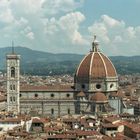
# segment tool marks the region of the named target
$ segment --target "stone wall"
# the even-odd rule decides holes
[[[73,99],[74,93],[72,92],[21,92],[20,95],[20,112],[23,114],[29,113],[33,115],[33,116],[38,115],[43,115],[47,116],[56,117],[65,115],[70,114],[75,114],[75,108],[74,104],[75,102],[74,97]]]

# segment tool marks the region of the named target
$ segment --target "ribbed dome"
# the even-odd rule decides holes
[[[102,78],[111,77],[109,78],[114,77],[112,78],[117,77],[117,74],[114,66],[108,57],[103,54],[99,51],[98,50],[98,49],[96,45],[94,41],[93,44],[94,45],[96,46],[93,46],[93,50],[87,55],[84,58],[81,62],[78,68],[76,73],[76,77],[77,81],[83,82],[85,83],[89,83],[89,78],[90,80],[93,79]]]
[[[97,103],[103,103],[108,102],[107,97],[102,93],[100,92],[95,93],[93,96],[92,96],[90,100]]]

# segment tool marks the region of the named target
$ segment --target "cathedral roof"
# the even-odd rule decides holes
[[[7,101],[7,100],[6,96],[2,95],[0,95],[0,102],[2,102]]]
[[[77,95],[77,97],[85,97],[85,93],[82,91],[80,91]]]
[[[98,103],[103,103],[108,102],[108,100],[106,96],[105,97],[104,93],[98,92],[93,95],[92,96],[90,99],[92,101]]]
[[[69,91],[74,91],[71,86],[72,85],[45,85],[41,86],[29,85],[22,85],[24,86],[20,86],[20,91],[23,92],[34,92],[35,91],[40,92],[45,91],[43,92],[52,91],[58,91],[59,93],[59,91],[63,92],[64,90],[64,92]]]
[[[92,49],[89,54],[87,54],[81,62],[76,72],[76,76],[77,80],[81,81],[82,82],[88,82],[90,78],[91,79],[101,78],[112,77],[117,77],[117,74],[114,66],[108,57],[106,56],[98,50],[98,43],[95,39],[94,42],[92,44]]]
[[[110,97],[117,97],[122,98],[126,98],[125,93],[124,91],[120,89],[121,90],[119,90],[116,92],[110,94]]]

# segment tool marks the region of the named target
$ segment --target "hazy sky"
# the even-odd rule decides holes
[[[62,52],[73,53],[86,54],[90,49],[94,34],[97,34],[97,39],[100,43],[100,48],[105,54],[110,55],[140,55],[140,7],[140,0],[0,0],[0,47],[5,47],[11,45],[12,39],[15,43],[15,46],[25,46],[31,49],[57,53],[64,53]]]

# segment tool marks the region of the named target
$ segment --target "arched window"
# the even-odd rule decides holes
[[[113,88],[114,84],[112,84],[111,83],[110,88]]]
[[[55,114],[54,113],[54,109],[52,107],[51,111],[51,115]]]
[[[13,90],[15,90],[15,85],[13,85]]]
[[[15,68],[13,67],[11,67],[11,77],[13,77],[14,79],[15,75]]]
[[[101,104],[99,107],[100,112],[101,110],[102,112],[102,108],[103,108]]]
[[[13,97],[13,101],[14,103],[16,99],[14,98],[16,97]]]
[[[10,90],[15,90],[15,85],[10,85]]]
[[[10,97],[10,102],[12,102],[12,97]]]
[[[13,90],[13,88],[11,84],[10,86],[10,90]]]
[[[70,109],[68,109],[68,114],[70,114]]]

